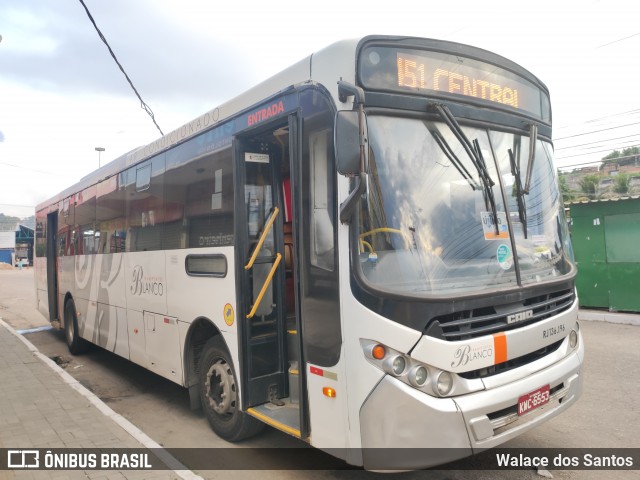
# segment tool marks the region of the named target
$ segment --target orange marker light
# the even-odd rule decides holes
[[[335,398],[336,396],[336,390],[330,387],[323,387],[323,394],[328,397],[331,398]]]
[[[386,353],[384,346],[378,344],[373,347],[371,353],[373,357],[374,358],[379,360],[383,359]]]

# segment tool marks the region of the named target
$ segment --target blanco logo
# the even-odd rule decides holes
[[[456,368],[456,367],[465,366],[478,360],[484,360],[493,358],[493,348],[489,345],[484,345],[472,347],[466,344],[456,350],[454,362],[451,362],[451,367]]]
[[[130,291],[133,295],[146,295],[163,296],[164,292],[164,285],[160,276],[144,276],[143,266],[137,265],[133,268],[131,280]]]
[[[533,318],[533,310],[529,310],[521,312],[520,312],[510,315],[507,316],[507,324],[511,324],[523,321],[529,319]]]
[[[12,469],[39,468],[39,450],[7,450],[7,468]]]

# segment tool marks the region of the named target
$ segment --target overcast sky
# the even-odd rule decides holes
[[[640,144],[640,5],[628,0],[538,1],[534,2],[460,0],[441,2],[432,1],[374,2],[280,0],[276,2],[191,0],[85,0],[87,7],[165,134],[311,53],[335,41],[370,34],[412,35],[449,40],[478,46],[506,56],[536,74],[551,90],[557,165],[566,166],[597,160],[612,150]],[[33,206],[70,185],[99,166],[95,147],[106,148],[100,155],[103,164],[160,135],[96,33],[79,0],[0,0],[0,212],[24,217],[33,214]]]

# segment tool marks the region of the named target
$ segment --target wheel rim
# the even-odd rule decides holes
[[[205,386],[206,398],[213,411],[220,415],[231,415],[235,412],[237,395],[235,381],[231,367],[223,358],[217,358],[210,367],[206,374]]]
[[[73,314],[73,310],[70,304],[67,304],[66,308],[65,323],[65,327],[68,345],[69,344],[70,346],[73,342],[75,334],[74,327]]]

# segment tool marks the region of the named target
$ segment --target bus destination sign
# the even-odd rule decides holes
[[[548,119],[548,97],[539,87],[525,78],[511,71],[489,63],[458,55],[424,50],[405,49],[377,46],[371,46],[364,50],[360,58],[360,78],[365,87],[377,90],[387,90],[432,95],[440,94],[461,96],[489,102],[532,114],[544,120]]]
[[[492,72],[471,67],[463,67],[459,64],[450,64],[446,62],[428,62],[428,58],[398,53],[397,58],[397,70],[398,86],[439,91],[464,95],[500,103],[514,107],[519,109],[519,91],[522,90],[515,81],[506,79]]]

